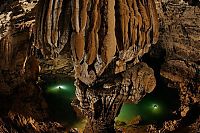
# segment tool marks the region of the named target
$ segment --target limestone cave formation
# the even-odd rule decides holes
[[[130,133],[134,132],[145,133],[176,132],[195,133],[200,132],[200,31],[200,2],[197,0],[0,0],[0,133],[69,133]]]

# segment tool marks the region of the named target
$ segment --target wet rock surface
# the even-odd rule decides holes
[[[160,44],[151,49],[148,56],[156,61],[153,63],[158,63],[158,65],[149,65],[152,66],[159,71],[158,75],[162,78],[167,79],[167,85],[178,89],[181,103],[179,110],[175,111],[178,117],[174,120],[166,121],[163,126],[164,131],[179,131],[183,127],[188,124],[198,120],[199,114],[199,96],[200,92],[199,88],[200,84],[200,79],[199,67],[200,51],[199,46],[200,40],[199,21],[199,11],[198,4],[194,5],[195,2],[190,6],[186,3],[182,1],[174,2],[176,1],[162,1],[162,3],[157,2],[157,8],[159,13],[160,19],[160,36],[158,44]],[[186,132],[197,132],[199,129],[188,128]],[[195,117],[190,118],[192,114]],[[152,64],[148,60],[148,64]],[[196,119],[194,120],[188,120],[190,119]]]
[[[120,9],[118,13],[120,19],[116,18],[118,30],[112,28],[114,21],[106,18],[112,18],[113,8],[109,12],[105,12],[102,20],[103,26],[98,23],[100,9],[97,8],[98,0],[95,4],[87,1],[83,1],[81,6],[78,12],[83,12],[87,9],[91,11],[90,14],[78,13],[75,0],[74,7],[70,7],[66,1],[59,5],[54,5],[56,10],[51,9],[40,12],[48,12],[55,11],[54,14],[55,21],[48,21],[52,18],[44,17],[45,22],[37,24],[36,20],[43,17],[35,15],[38,7],[38,0],[11,0],[7,1],[3,0],[0,5],[0,98],[0,132],[6,133],[19,132],[63,132],[66,130],[64,126],[55,122],[51,122],[48,113],[48,106],[42,94],[43,93],[37,82],[39,76],[64,74],[71,77],[77,76],[80,79],[76,81],[77,89],[77,100],[72,103],[85,113],[91,121],[87,123],[85,132],[91,132],[105,130],[112,132],[114,128],[114,118],[119,112],[121,106],[124,101],[131,101],[137,103],[147,93],[152,91],[157,83],[157,78],[161,78],[165,80],[167,86],[178,89],[181,103],[179,109],[175,111],[176,116],[174,119],[165,121],[162,127],[158,127],[154,125],[142,128],[138,127],[138,131],[153,132],[183,131],[192,132],[199,132],[199,123],[200,65],[200,14],[199,3],[192,0],[188,0],[189,5],[182,1],[176,1],[166,0],[156,1],[156,6],[159,17],[159,21],[160,25],[158,43],[149,49],[150,45],[146,45],[142,48],[136,46],[130,35],[137,34],[132,31],[128,30],[127,23],[133,24],[131,20],[132,14],[128,18],[127,11],[132,10],[129,6],[130,2],[117,1],[116,3]],[[33,27],[46,23],[52,26],[51,31],[45,31],[45,27],[43,34],[36,35],[41,29],[36,29]],[[70,28],[70,22],[67,18],[69,14],[62,14],[67,11],[72,10],[72,21],[74,25]],[[108,47],[108,42],[115,42],[118,47],[116,50]],[[91,83],[91,79],[97,79],[96,86],[86,86]],[[120,35],[116,34],[117,40],[113,39],[114,34],[105,34],[110,32],[122,33]],[[131,65],[130,61],[137,63],[141,60],[146,63],[140,63],[135,66]],[[63,21],[66,25],[63,28],[55,26],[58,22],[61,26]],[[82,45],[74,45],[72,52],[69,43],[77,43]],[[100,48],[97,50],[97,36],[99,35]],[[86,30],[86,39],[83,43],[83,31]],[[88,14],[91,18],[90,23],[85,20]],[[135,48],[137,55],[133,56],[133,52],[130,51]],[[43,39],[51,32],[51,38]],[[143,9],[139,1],[136,1],[141,10]],[[102,10],[108,8],[110,3],[106,6],[102,6]],[[40,38],[39,43],[36,42],[34,37]],[[67,6],[62,7],[62,11],[59,10],[62,4]],[[96,78],[99,73],[103,78]],[[47,0],[40,1],[50,4]],[[143,25],[148,29],[148,23]],[[130,44],[135,47],[130,50]],[[85,3],[89,3],[89,7],[87,8]],[[58,19],[60,14],[62,21]],[[46,7],[40,6],[41,10]],[[98,29],[102,32],[97,34]],[[102,120],[108,122],[103,124]],[[77,15],[80,15],[78,22]],[[145,31],[145,27],[140,34]],[[141,38],[137,40],[143,42]],[[118,49],[119,54],[115,54]],[[104,120],[105,116],[109,119]],[[127,6],[121,6],[122,3]],[[101,55],[96,57],[97,53]],[[76,132],[75,129],[70,132]],[[61,35],[56,32],[60,31]],[[73,33],[72,37],[68,36]],[[94,4],[94,8],[90,5]],[[142,23],[138,23],[138,27]],[[109,25],[109,29],[105,28]],[[111,58],[115,55],[115,59]],[[94,94],[93,89],[96,89]],[[116,77],[112,76],[118,74]],[[114,77],[109,79],[108,77]]]
[[[65,129],[63,126],[58,123],[54,122],[38,122],[34,119],[31,117],[26,117],[20,114],[15,114],[17,113],[10,112],[7,117],[0,118],[0,124],[1,122],[0,131],[3,133],[37,133],[64,133]]]

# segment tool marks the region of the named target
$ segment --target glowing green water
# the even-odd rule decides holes
[[[115,119],[121,121],[128,122],[135,118],[136,116],[140,115],[143,121],[151,121],[156,120],[160,118],[165,114],[164,107],[163,103],[160,102],[152,99],[153,98],[146,98],[137,104],[128,103],[124,103],[121,110],[119,116]]]
[[[160,90],[158,89],[154,91],[154,92],[147,95],[137,104],[128,103],[124,103],[118,116],[115,120],[123,121],[125,122],[129,122],[139,115],[141,117],[142,121],[142,123],[152,123],[156,122],[161,123],[158,121],[162,121],[168,119],[169,119],[174,116],[172,112],[179,106],[179,99],[178,94],[175,89],[171,88],[161,88]]]
[[[174,100],[175,95],[172,94],[176,94],[175,92],[171,92],[170,93],[169,88],[165,90],[163,89],[160,91],[158,90],[144,97],[138,104],[126,103],[122,106],[119,116],[115,119],[121,121],[128,122],[134,119],[138,115],[142,118],[142,122],[147,123],[151,123],[153,122],[162,120],[169,116],[169,113],[171,113],[177,105],[176,100]],[[75,96],[75,91],[74,80],[68,79],[64,79],[57,81],[49,80],[45,86],[45,96],[48,103],[50,116],[52,118],[56,121],[60,122],[68,126],[79,125],[81,125],[77,123],[81,123],[79,118],[77,117],[76,113],[71,105],[72,100]]]
[[[79,121],[79,119],[76,114],[76,113],[71,105],[72,99],[74,98],[75,94],[75,90],[74,81],[70,79],[66,79],[58,82],[54,81],[48,82],[47,86],[46,84],[45,96],[48,104],[50,116],[56,121],[60,122],[68,126],[72,126],[73,125],[77,122]]]
[[[58,95],[62,97],[64,97],[68,100],[73,99],[73,98],[75,95],[75,85],[74,87],[73,82],[67,81],[68,82],[64,82],[59,84],[48,86],[46,92],[50,94]]]

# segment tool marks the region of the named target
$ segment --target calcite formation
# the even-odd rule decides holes
[[[120,110],[123,103],[124,102],[136,103],[144,97],[146,93],[150,93],[154,89],[156,85],[153,69],[149,68],[145,63],[141,63],[134,66],[129,67],[126,71],[120,74],[114,76],[108,79],[108,81],[104,83],[100,82],[91,87],[86,86],[84,83],[78,80],[76,82],[76,95],[78,101],[74,101],[74,105],[81,109],[85,116],[89,117],[89,121],[86,126],[85,132],[114,132],[114,119],[118,114]]]
[[[114,120],[123,102],[129,100],[133,102],[137,102],[144,96],[146,92],[151,92],[154,88],[156,84],[153,72],[143,63],[138,67],[134,66],[134,64],[138,63],[141,56],[148,52],[150,46],[158,41],[159,29],[159,25],[158,16],[155,3],[153,0],[135,0],[137,1],[113,0],[88,0],[58,1],[40,0],[37,6],[38,10],[36,18],[34,46],[42,51],[43,55],[54,59],[62,50],[65,45],[70,45],[74,64],[76,83],[76,90],[77,98],[80,103],[80,109],[82,110],[86,108],[83,112],[88,116],[90,123],[94,127],[93,132],[114,132]],[[116,77],[116,75],[123,77],[119,81],[110,86],[108,85],[112,76]],[[98,112],[98,107],[102,106],[102,111]],[[119,88],[119,92],[115,92],[117,87]],[[106,90],[108,94],[104,94],[104,90]],[[97,90],[102,90],[102,94]],[[118,99],[120,99],[120,103],[117,103]],[[114,84],[119,84],[118,87]]]
[[[151,92],[158,83],[155,79],[154,72],[156,75],[156,79],[160,78],[166,81],[166,85],[179,90],[180,101],[180,105],[179,109],[175,111],[178,119],[174,119],[163,123],[163,129],[152,128],[156,131],[171,131],[185,126],[185,119],[188,119],[192,114],[195,118],[192,120],[198,119],[191,127],[195,128],[194,132],[198,132],[199,118],[196,117],[194,112],[199,104],[200,75],[199,58],[200,60],[199,34],[200,20],[199,3],[194,0],[185,0],[187,3],[182,0],[106,0],[15,0],[6,1],[4,0],[0,2],[0,110],[0,132],[64,132],[64,128],[58,124],[49,122],[46,102],[41,94],[42,90],[37,83],[38,76],[66,74],[66,76],[75,77],[76,92],[77,98],[73,103],[76,106],[89,118],[86,127],[85,132],[114,132],[114,119],[119,112],[123,102],[130,102],[137,103],[147,93]],[[148,57],[146,61],[144,55]],[[158,45],[152,45],[157,43],[158,40]]]
[[[138,63],[141,56],[148,51],[149,47],[157,42],[159,33],[159,25],[155,2],[151,0],[141,1],[140,0],[134,1],[125,1],[121,0],[117,1],[112,0],[110,1],[98,1],[100,0],[93,1],[89,0],[61,1],[55,1],[41,0],[38,4],[38,11],[36,19],[35,46],[42,50],[43,54],[52,57],[60,53],[64,46],[65,45],[71,45],[72,54],[73,54],[75,73],[75,77],[83,82],[87,85],[93,85],[103,73],[110,63],[114,65],[113,69],[115,74],[126,70],[126,63],[131,62]]]

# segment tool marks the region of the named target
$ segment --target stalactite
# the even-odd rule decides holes
[[[108,5],[107,10],[108,11],[107,14],[107,20],[108,26],[107,33],[103,41],[103,48],[101,52],[102,52],[101,56],[103,61],[105,64],[102,68],[100,72],[96,73],[99,75],[101,75],[106,67],[112,60],[115,54],[116,50],[116,45],[115,28],[115,12],[114,8],[115,2],[114,0],[108,0],[106,1]]]
[[[46,22],[47,20],[46,25],[46,33],[47,43],[51,46],[49,47],[53,47],[52,40],[51,41],[52,33],[51,34],[52,30],[51,32],[52,24],[52,16],[53,16],[52,12],[53,4],[53,0],[50,0],[49,3],[49,5],[47,13],[47,18]]]
[[[40,47],[44,50],[42,51],[47,51],[46,48],[47,50],[46,44],[48,43],[47,40],[46,36],[44,35],[47,35],[45,31],[46,29],[46,22],[45,24],[46,20],[46,17],[49,3],[48,0],[45,0],[44,7],[44,9],[41,5],[40,9],[41,7],[43,10],[42,11],[42,15],[40,19],[41,23],[39,25],[41,26],[40,29],[41,30],[39,34],[40,34],[39,39],[41,44],[38,45],[42,45]],[[45,53],[46,55],[46,52]]]
[[[70,3],[72,2],[68,1],[62,1],[64,0],[60,1],[63,2],[61,9],[61,12],[58,23],[58,31],[59,29],[58,34],[59,32],[58,37],[59,39],[58,44],[59,42],[58,47],[58,53],[60,53],[60,52],[64,47],[65,45],[69,45],[68,42],[69,38],[70,39],[71,26],[70,22],[71,24],[71,5]]]
[[[12,58],[13,52],[12,54],[13,49],[11,41],[9,44],[8,42],[8,61],[9,67],[12,63]]]
[[[142,30],[141,32],[142,24],[142,18],[140,13],[138,9],[138,6],[136,0],[134,0],[133,4],[134,6],[135,16],[137,20],[138,24],[137,30],[138,34],[137,32],[138,36],[137,35],[138,43],[139,44],[135,44],[138,46],[136,46],[138,51],[138,49],[139,49],[142,42],[142,38],[143,40],[142,35]]]
[[[75,61],[78,63],[83,60],[84,50],[85,44],[84,39],[85,41],[84,36],[84,32],[82,31],[80,31],[79,22],[79,0],[75,0],[73,4],[72,2],[72,20],[71,18],[72,23],[72,27],[75,32],[72,33],[72,40],[71,44],[73,55],[74,53]]]
[[[138,18],[134,16],[136,16],[135,6],[136,2],[135,4],[133,0],[132,2],[134,3],[131,3],[131,4],[133,8],[133,11],[134,15],[133,13],[134,17],[133,18],[134,24],[132,28],[132,32],[133,30],[132,35],[132,43],[133,51],[136,51],[137,50],[136,46],[137,48],[136,43],[138,39],[138,28],[137,28],[139,23],[138,22]]]
[[[56,52],[59,53],[60,53],[60,52],[63,48],[64,46],[60,41],[59,39],[61,35],[60,35],[59,31],[60,33],[59,28],[59,20],[62,10],[62,8],[63,0],[60,0],[58,6],[56,17],[56,23],[53,25],[55,25],[55,29],[53,30],[56,30],[52,32],[55,32],[54,37],[55,37],[55,41],[54,41],[56,48]]]
[[[72,22],[72,26],[74,30],[78,33],[80,31],[79,22],[79,0],[76,0],[72,1],[72,5],[71,3],[72,9],[72,19],[71,17]]]
[[[59,32],[58,29],[58,23],[62,7],[63,1],[64,0],[56,0],[54,1],[53,16],[53,20],[52,35],[52,43],[53,43],[55,47],[59,47],[58,38],[59,38],[58,33]]]
[[[120,11],[120,15],[121,19],[120,17],[121,24],[120,27],[121,25],[122,37],[122,43],[124,46],[124,41],[125,43],[124,38],[125,34],[124,36],[125,32],[124,30],[125,28],[125,23],[124,25],[125,20],[124,22],[125,17],[124,19],[125,15],[124,11],[125,13],[124,8],[124,4],[122,0],[119,0],[119,5],[120,9],[119,13]]]
[[[5,62],[6,66],[9,66],[9,43],[10,42],[6,41],[5,46],[5,55],[6,61],[5,59],[6,64]]]
[[[36,26],[35,41],[34,46],[38,48],[38,49],[42,49],[42,51],[44,51],[46,43],[47,43],[45,35],[45,28],[46,14],[47,16],[46,11],[48,10],[48,6],[49,4],[48,0],[40,0],[37,6],[37,11],[38,11],[36,15]]]
[[[72,37],[71,42],[72,45],[73,43],[72,48],[72,52],[75,58],[75,60],[78,64],[79,63],[83,60],[84,50],[84,44],[85,46],[84,38],[83,34],[84,34],[83,32],[77,33],[73,32],[75,33],[72,33],[71,39]]]
[[[1,63],[0,68],[4,70],[5,69],[13,69],[13,68],[15,65],[12,58],[13,58],[13,45],[12,40],[13,42],[11,35],[9,34],[7,35],[3,38],[0,40],[0,54],[1,60],[0,65]]]
[[[94,7],[92,15],[93,25],[92,29],[88,36],[89,36],[88,39],[88,52],[87,57],[88,55],[87,59],[88,58],[86,62],[87,62],[88,65],[91,65],[94,61],[97,55],[98,43],[99,39],[98,41],[98,33],[97,35],[98,29],[98,9],[97,9],[99,4],[99,0],[96,0],[94,4]]]
[[[158,14],[157,14],[155,2],[152,1],[154,0],[148,0],[149,8],[151,17],[152,25],[153,32],[152,41],[151,43],[154,44],[156,44],[157,40],[158,42],[159,32],[159,27]]]
[[[148,4],[149,6],[148,1],[149,0],[143,0],[143,4],[146,10],[146,14],[148,19],[147,21],[149,22],[149,27],[146,32],[146,46],[149,47],[150,47],[151,44],[150,33],[152,29],[152,23],[150,14],[150,10]]]
[[[119,3],[120,7],[121,23],[122,34],[123,42],[124,50],[127,50],[129,46],[128,30],[129,26],[128,28],[129,24],[128,25],[129,21],[129,10],[126,0],[120,0]]]
[[[143,40],[141,46],[141,48],[145,48],[144,47],[146,40],[147,36],[146,38],[147,34],[147,32],[150,26],[150,19],[148,18],[146,10],[141,1],[142,0],[139,0],[138,3],[139,3],[139,7],[142,18],[143,22],[142,20],[143,24],[143,29],[144,27],[143,36]]]
[[[80,19],[81,22],[80,27],[80,31],[82,31],[82,33],[85,29],[87,22],[87,10],[88,0],[81,0],[82,6],[82,7],[80,11],[80,17],[81,21]]]
[[[132,31],[134,24],[134,11],[132,5],[133,5],[133,1],[131,0],[127,0],[127,3],[129,8],[130,16],[129,25],[129,29],[130,33],[129,38],[130,42],[129,40],[130,44],[131,47],[131,44],[134,38],[133,37],[133,29]],[[134,42],[135,44],[135,41]]]
[[[130,27],[129,26],[130,34],[130,39],[129,37],[130,41],[128,42],[132,43],[130,45],[131,48],[132,46],[131,50],[132,48],[134,52],[136,49],[137,34],[137,29],[138,21],[135,16],[135,13],[133,5],[133,1],[132,0],[128,0],[128,4],[130,11],[130,25],[129,23]]]
[[[148,51],[151,43],[156,43],[158,38],[158,17],[156,11],[154,0],[71,0],[67,1],[61,0],[40,0],[38,7],[40,12],[37,13],[36,24],[36,42],[40,49],[51,55],[58,54],[64,46],[70,43],[74,66],[76,82],[76,96],[80,103],[80,107],[83,113],[87,115],[92,124],[93,132],[102,129],[108,125],[110,131],[113,131],[114,117],[118,114],[109,110],[119,110],[124,100],[125,102],[128,98],[133,102],[137,102],[147,92],[151,92],[155,86],[153,71],[152,69],[142,63],[138,63],[141,56]],[[113,80],[113,85],[105,85],[110,79]],[[30,66],[37,68],[37,69],[33,69],[33,73],[37,73],[38,68],[35,66]],[[102,110],[98,110],[97,105],[101,105]],[[118,91],[112,93],[113,88]],[[101,121],[108,118],[110,121]],[[94,123],[100,124],[103,123],[103,125],[95,125]],[[150,32],[153,32],[153,36],[150,36]],[[135,89],[136,92],[129,93]],[[37,61],[33,58],[33,62]],[[99,89],[101,93],[97,92]]]
[[[63,47],[70,42],[73,59],[74,57],[75,71],[77,77],[86,83],[91,85],[99,77],[104,73],[105,69],[109,67],[110,62],[115,58],[116,60],[116,67],[120,68],[115,72],[117,73],[126,70],[126,65],[129,61],[133,61],[135,63],[139,62],[139,58],[145,53],[149,51],[150,43],[156,43],[158,35],[158,18],[155,6],[155,2],[151,0],[101,0],[75,0],[71,1],[55,0],[40,0],[39,5],[39,11],[42,13],[38,13],[36,20],[36,41],[44,53],[53,55],[55,53],[59,54]],[[151,32],[153,32],[153,36],[149,36]],[[120,32],[122,33],[115,33]]]
[[[69,34],[70,30],[69,31],[70,25],[69,21],[71,18],[70,6],[70,1],[56,0],[40,0],[37,7],[38,13],[37,11],[36,20],[36,24],[35,43],[35,47],[36,47],[42,51],[45,56],[53,58],[57,56],[61,51],[63,49],[69,38]],[[64,12],[67,11],[66,13]]]
[[[125,45],[124,43],[125,46],[124,50],[127,50],[129,47],[129,41],[130,43],[129,38],[128,32],[129,28],[129,21],[130,17],[129,14],[129,10],[126,0],[125,1],[125,8],[124,6],[125,14],[125,18],[124,21],[125,25],[124,29],[125,27],[124,31],[125,35],[124,37]]]

